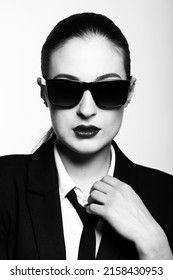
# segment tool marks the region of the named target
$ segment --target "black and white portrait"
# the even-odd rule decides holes
[[[172,2],[168,0],[160,1],[117,1],[66,1],[22,1],[5,1],[0,12],[1,32],[0,128],[1,132],[0,149],[0,259],[5,260],[171,260],[173,247],[173,116],[172,71],[173,61]]]

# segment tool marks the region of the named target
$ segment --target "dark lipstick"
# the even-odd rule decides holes
[[[92,125],[87,126],[85,125],[80,125],[76,127],[73,130],[76,135],[81,138],[90,138],[95,136],[100,130],[101,129],[97,127]]]

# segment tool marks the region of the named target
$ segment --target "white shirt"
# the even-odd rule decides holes
[[[66,170],[63,164],[55,144],[54,151],[55,161],[58,173],[59,183],[60,200],[61,206],[63,226],[64,237],[65,241],[66,253],[66,260],[77,260],[80,240],[81,235],[83,228],[82,222],[75,209],[66,196],[70,190],[74,188],[77,196],[78,202],[82,205],[84,205],[84,194],[82,190],[78,187],[76,185],[72,180]],[[100,220],[99,220],[95,229],[96,237],[96,254],[97,254],[99,247],[102,235],[103,225]],[[113,176],[115,165],[115,151],[111,145],[111,163],[107,175]]]

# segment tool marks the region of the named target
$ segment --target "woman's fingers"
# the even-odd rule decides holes
[[[90,204],[89,204],[86,209],[86,211],[90,214],[94,214],[99,216],[102,217],[104,216],[104,210],[103,205],[98,204],[94,203]]]
[[[89,198],[88,199],[88,204],[95,203],[104,204],[106,201],[106,197],[105,193],[102,192],[94,189],[90,194]]]
[[[97,190],[106,194],[111,188],[111,186],[107,183],[103,181],[102,182],[103,178],[102,180],[98,181],[95,182],[92,187],[90,191],[90,194],[93,190]]]

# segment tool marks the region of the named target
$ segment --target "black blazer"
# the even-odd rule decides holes
[[[65,259],[65,246],[63,232],[60,203],[58,185],[58,179],[53,150],[54,137],[41,146],[33,155],[15,155],[5,156],[0,158],[0,259]],[[173,251],[173,176],[164,173],[156,170],[140,166],[133,163],[122,153],[113,141],[113,145],[116,153],[116,167],[114,172],[114,176],[126,183],[130,185],[141,198],[150,212],[163,229],[167,235],[170,245]],[[98,254],[96,259],[138,259],[137,251],[133,243],[122,237],[105,222],[104,230]]]

